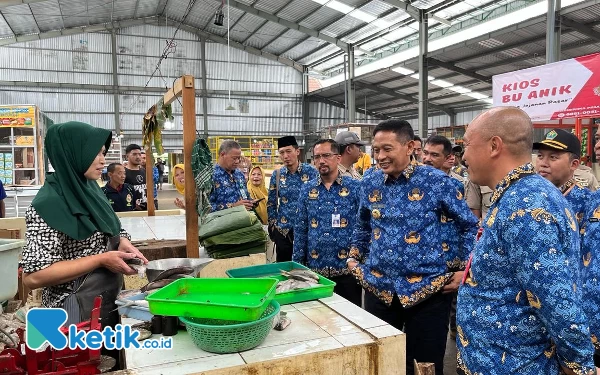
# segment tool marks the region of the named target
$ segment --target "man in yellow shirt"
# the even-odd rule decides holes
[[[364,152],[363,151],[361,147],[360,152],[360,156],[358,160],[354,165],[354,167],[358,173],[362,174],[363,176],[364,172],[372,166],[372,161],[370,155]]]

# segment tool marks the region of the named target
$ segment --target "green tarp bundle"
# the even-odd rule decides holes
[[[205,220],[199,230],[199,239],[210,257],[220,259],[241,256],[258,253],[265,252],[266,240],[266,235],[260,222],[256,215],[252,212],[247,211],[242,205],[224,210],[213,212],[207,215]]]

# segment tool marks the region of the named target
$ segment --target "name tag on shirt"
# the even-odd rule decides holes
[[[341,227],[341,223],[340,225],[341,218],[340,214],[332,214],[332,227],[335,228],[339,228]]]

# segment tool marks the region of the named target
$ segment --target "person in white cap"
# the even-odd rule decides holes
[[[360,159],[360,147],[369,144],[365,141],[361,141],[356,133],[348,131],[343,131],[335,136],[335,141],[340,147],[341,160],[338,166],[341,175],[351,177],[351,178],[360,180],[362,177],[353,166]]]

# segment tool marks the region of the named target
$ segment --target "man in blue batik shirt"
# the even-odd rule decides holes
[[[254,201],[250,199],[245,178],[242,172],[237,169],[241,159],[241,147],[236,141],[230,140],[224,140],[220,147],[218,163],[214,166],[213,183],[213,189],[209,199],[213,212],[241,205],[245,206],[247,210],[252,210],[254,206]]]
[[[460,374],[507,375],[511,374],[536,375],[560,374],[561,370],[568,374],[591,374],[593,370],[593,350],[589,335],[588,323],[583,310],[576,258],[580,251],[578,229],[575,216],[568,203],[551,183],[535,173],[531,160],[533,127],[528,115],[520,109],[512,107],[498,107],[485,112],[472,121],[464,135],[465,155],[470,178],[476,184],[494,189],[491,206],[465,272],[465,282],[459,289],[457,313],[457,328],[458,368]]]
[[[299,196],[298,205],[298,213],[295,219],[294,232],[294,248],[292,260],[306,265],[314,271],[336,282],[334,292],[361,307],[362,295],[362,289],[346,266],[352,233],[352,227],[357,218],[359,199],[360,181],[348,176],[343,176],[338,168],[341,158],[339,145],[331,139],[325,139],[316,142],[313,151],[313,159],[320,175],[317,179],[312,180],[302,186]]]
[[[277,262],[291,261],[292,257],[294,236],[293,229],[293,221],[297,214],[297,205],[300,188],[307,182],[318,177],[318,172],[314,167],[308,164],[299,162],[299,151],[296,139],[292,136],[286,136],[278,139],[278,150],[279,156],[284,166],[274,171],[270,179],[267,208],[269,227],[269,236],[275,245]]]
[[[456,291],[462,276],[462,271],[450,272],[447,263],[449,257],[447,232],[442,223],[442,214],[455,221],[463,248],[455,252],[462,255],[462,260],[466,261],[477,230],[477,222],[464,201],[462,192],[448,175],[431,167],[412,162],[414,132],[407,121],[389,120],[378,124],[374,130],[373,150],[380,169],[364,176],[361,185],[359,218],[353,233],[352,244],[348,265],[366,290],[364,304],[367,311],[406,333],[407,374],[412,374],[414,361],[435,363],[436,374],[443,374],[443,361],[447,339],[451,293]]]
[[[555,129],[548,132],[542,141],[533,144],[533,149],[537,151],[536,169],[539,174],[551,182],[556,186],[571,205],[572,209],[575,214],[578,224],[581,224],[591,192],[590,190],[581,186],[574,177],[574,173],[580,165],[581,144],[579,140],[574,134],[561,129]]]
[[[581,271],[580,275],[582,283],[583,303],[583,308],[588,318],[591,340],[595,348],[594,363],[598,371],[600,367],[600,189],[590,195],[583,221],[581,224],[581,251],[579,262]],[[595,138],[595,149],[596,159],[600,161],[600,129],[598,129]]]

